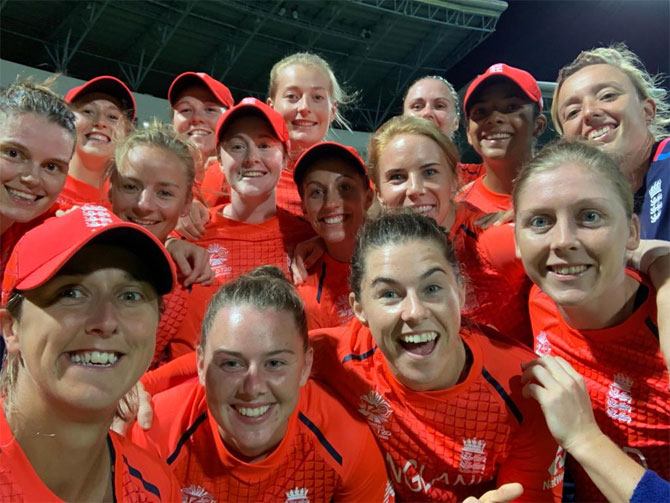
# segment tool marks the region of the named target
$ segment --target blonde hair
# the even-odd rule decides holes
[[[454,109],[456,116],[460,119],[460,103],[459,96],[457,92],[453,86],[448,80],[443,77],[435,75],[427,75],[419,78],[414,81],[407,89],[402,99],[404,108],[404,103],[408,95],[411,88],[415,85],[421,81],[426,80],[435,80],[440,82],[445,85],[451,98],[452,98]]]
[[[632,218],[634,207],[633,195],[628,182],[614,160],[597,148],[580,139],[561,139],[544,147],[521,171],[515,182],[512,194],[515,209],[517,207],[520,194],[529,181],[534,175],[551,170],[567,164],[575,164],[596,176],[599,183],[611,185],[623,207],[628,218]]]
[[[555,129],[559,134],[563,134],[558,111],[558,95],[563,84],[567,78],[585,67],[598,64],[605,64],[617,68],[627,75],[635,88],[640,100],[651,99],[656,103],[656,116],[648,126],[650,132],[657,141],[666,135],[670,126],[670,104],[668,100],[668,92],[659,86],[664,77],[660,75],[652,76],[645,68],[640,58],[623,43],[617,43],[606,47],[600,47],[581,52],[571,63],[563,67],[559,72],[557,82],[552,101],[551,114]]]
[[[199,149],[191,140],[175,131],[173,127],[154,120],[148,127],[136,130],[120,141],[115,151],[114,160],[108,174],[110,179],[120,174],[119,168],[123,163],[131,150],[138,146],[149,146],[159,148],[174,155],[184,164],[187,181],[188,194],[191,194],[195,177],[196,167],[200,162],[201,156]]]
[[[458,150],[452,141],[441,132],[434,123],[426,119],[415,116],[398,116],[391,119],[381,126],[370,138],[368,150],[368,175],[377,187],[379,183],[379,159],[383,151],[392,140],[397,136],[405,134],[410,134],[427,137],[437,143],[447,158],[454,181],[458,179],[457,165],[460,161]]]
[[[329,93],[333,101],[338,105],[335,113],[334,122],[343,128],[351,131],[350,123],[343,116],[340,109],[350,104],[354,103],[357,98],[356,92],[350,94],[344,91],[335,76],[328,62],[316,54],[308,52],[298,52],[285,57],[276,63],[272,68],[270,72],[270,77],[268,95],[273,101],[275,100],[278,86],[279,75],[285,69],[290,66],[299,65],[315,67],[325,73],[330,83]]]

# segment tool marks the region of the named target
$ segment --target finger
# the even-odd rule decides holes
[[[523,493],[523,486],[519,483],[510,483],[500,486],[497,490],[491,491],[495,493],[494,498],[489,501],[489,503],[504,503],[512,501],[520,497]]]
[[[186,257],[182,254],[178,253],[171,256],[182,276],[189,277],[192,273],[192,269],[190,264]]]
[[[148,392],[144,391],[139,393],[139,407],[137,417],[137,421],[140,426],[144,431],[150,429],[153,419],[153,410],[151,400],[151,396]]]

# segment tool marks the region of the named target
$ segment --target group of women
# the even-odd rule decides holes
[[[567,466],[579,501],[661,501],[668,498],[670,385],[662,347],[670,344],[670,254],[667,194],[670,178],[667,103],[633,53],[619,46],[586,51],[561,71],[552,106],[554,123],[566,138],[534,154],[534,142],[546,127],[538,85],[528,72],[503,64],[494,65],[471,82],[462,105],[468,140],[483,159],[482,165],[463,165],[451,139],[460,122],[458,96],[448,81],[434,75],[418,79],[406,92],[402,113],[372,134],[366,161],[351,147],[323,140],[332,121],[346,125],[341,111],[353,99],[343,91],[325,59],[303,52],[283,58],[271,70],[267,103],[250,97],[236,103],[226,86],[204,73],[186,72],[175,78],[167,94],[173,122],[132,130],[136,107],[131,90],[115,77],[100,76],[68,92],[63,101],[44,86],[18,82],[0,94],[0,202],[3,284],[0,320],[7,351],[3,365],[0,425],[0,494],[3,501],[459,501],[560,501]],[[115,417],[127,421],[122,434],[108,430]]]

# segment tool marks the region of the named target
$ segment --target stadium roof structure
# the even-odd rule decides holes
[[[248,95],[266,99],[269,72],[274,62],[295,51],[313,51],[328,60],[347,91],[359,91],[359,101],[345,113],[355,130],[371,132],[391,116],[400,112],[402,96],[409,85],[421,75],[442,75],[496,30],[496,22],[507,7],[507,2],[496,0],[203,0],[128,0],[62,1],[0,0],[0,46],[2,59],[83,79],[105,74],[119,76],[135,91],[165,98],[171,79],[183,71],[203,71],[226,83],[237,100]]]

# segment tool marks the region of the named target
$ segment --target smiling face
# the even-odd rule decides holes
[[[393,138],[379,155],[378,166],[378,180],[376,184],[376,191],[382,205],[388,208],[403,207],[410,208],[415,212],[431,217],[441,226],[445,223],[452,209],[451,197],[456,187],[456,183],[447,156],[435,141],[423,135],[411,134],[400,134]]]
[[[285,162],[285,153],[283,144],[276,136],[267,120],[254,115],[245,115],[235,120],[224,133],[219,148],[219,155],[222,168],[231,188],[241,199],[250,198],[267,198],[274,192]]]
[[[113,414],[119,399],[134,385],[150,363],[155,346],[155,332],[159,319],[158,299],[154,287],[142,279],[145,265],[132,253],[123,248],[91,244],[82,249],[51,279],[42,286],[26,292],[19,318],[14,320],[3,310],[2,329],[9,352],[20,352],[23,365],[19,372],[14,395],[22,403],[39,403],[71,414]]]
[[[454,132],[458,129],[459,118],[453,98],[447,86],[442,82],[433,78],[426,78],[419,81],[412,85],[408,91],[403,104],[403,115],[415,115],[430,120],[448,137],[452,137]]]
[[[585,138],[601,146],[605,152],[626,158],[634,158],[648,155],[645,147],[652,139],[648,127],[655,114],[655,105],[651,99],[641,100],[634,86],[627,74],[617,68],[606,64],[597,64],[588,66],[571,75],[563,82],[557,97],[557,105],[558,115],[565,137],[578,137]]]
[[[526,97],[518,86],[508,79],[496,79],[482,85],[481,90],[477,90],[470,99],[467,121],[467,134],[468,142],[486,163],[500,163],[511,164],[519,168],[531,157],[534,139],[542,135],[547,120],[541,115],[535,116],[535,105]]]
[[[269,105],[282,115],[288,127],[292,149],[303,150],[323,140],[330,124],[334,118],[337,105],[331,98],[331,85],[328,75],[318,67],[299,64],[293,64],[282,69],[278,76],[275,96],[271,97],[268,101]]]
[[[292,312],[270,308],[261,309],[250,305],[233,305],[222,308],[216,316],[207,337],[204,349],[198,348],[198,371],[201,382],[205,388],[210,412],[218,424],[221,437],[229,450],[242,459],[248,462],[258,461],[268,455],[281,441],[286,431],[289,419],[298,402],[299,390],[307,381],[311,369],[312,355],[311,349],[305,352],[304,343]]]
[[[0,233],[13,222],[28,222],[46,211],[53,203],[64,186],[68,170],[68,165],[74,149],[74,139],[72,134],[62,127],[42,117],[32,113],[18,115],[6,114],[0,124],[0,215],[2,219]]]
[[[192,198],[191,188],[188,183],[187,166],[174,154],[162,148],[146,145],[138,145],[129,150],[111,181],[110,197],[114,213],[122,219],[143,226],[163,242],[175,227],[180,217],[188,212]]]
[[[173,107],[174,111],[172,122],[174,127],[177,132],[188,136],[198,147],[204,159],[216,155],[216,136],[215,136],[217,121],[226,109],[205,86],[190,86],[183,90],[176,100]]]
[[[126,135],[130,128],[130,124],[119,103],[115,98],[103,93],[90,93],[83,96],[73,103],[77,133],[77,155],[82,158],[91,157],[109,159],[113,154],[116,145],[115,140]]]
[[[364,182],[358,171],[345,160],[333,157],[316,160],[308,169],[302,181],[302,207],[306,218],[310,223],[317,234],[323,238],[327,246],[345,243],[353,244],[357,233],[365,218],[366,212],[372,201],[372,191]]]
[[[549,170],[532,174],[517,196],[515,229],[517,248],[529,277],[562,308],[578,307],[602,310],[615,291],[620,288],[625,278],[626,251],[636,248],[639,241],[639,223],[636,217],[628,218],[619,195],[613,185],[596,176],[583,166],[572,163],[566,163]]]
[[[453,385],[457,382],[465,364],[465,350],[460,334],[460,309],[463,303],[464,293],[448,261],[439,245],[431,240],[410,240],[371,249],[365,258],[365,273],[362,278],[359,301],[351,294],[352,307],[359,320],[369,328],[391,371],[400,382],[416,391],[444,389]]]

